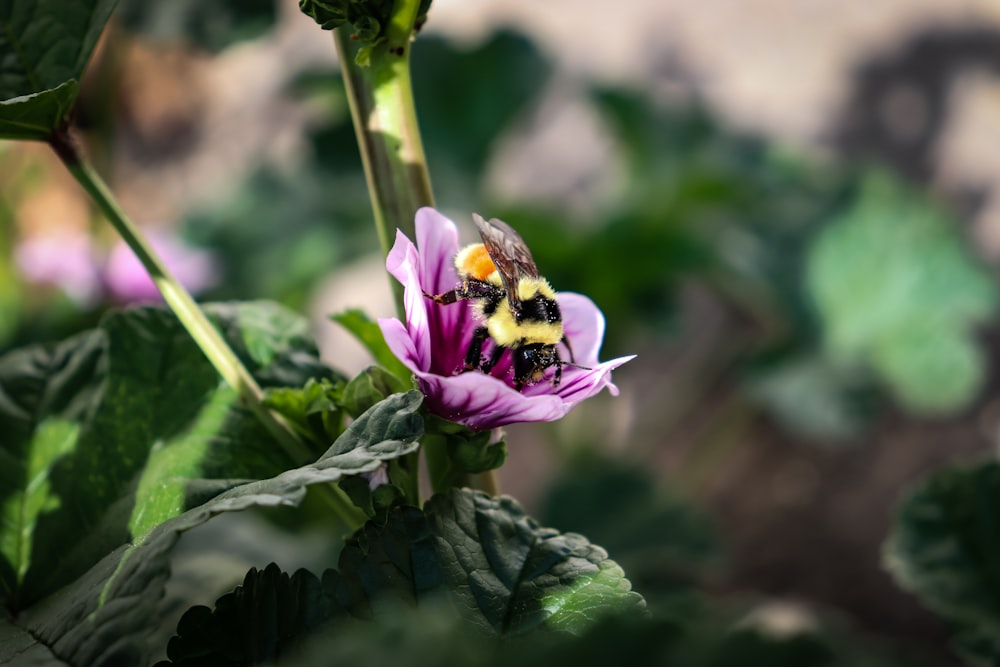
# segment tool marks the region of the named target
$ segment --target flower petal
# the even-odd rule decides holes
[[[449,377],[434,374],[417,373],[418,383],[427,397],[428,407],[436,414],[478,430],[486,430],[518,422],[551,421],[561,418],[573,406],[565,404],[558,396],[552,394],[532,397],[519,393],[500,379],[473,371]]]
[[[604,335],[605,321],[603,314],[592,300],[583,295],[570,292],[559,292],[557,298],[563,320],[564,334],[571,346],[574,362],[586,366],[593,366],[599,363],[599,354]]]

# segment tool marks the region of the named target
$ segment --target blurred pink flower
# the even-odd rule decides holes
[[[67,231],[60,235],[43,234],[32,235],[19,243],[15,249],[14,260],[24,278],[29,282],[52,285],[61,289],[76,303],[83,306],[93,305],[100,298],[101,286],[95,263],[96,254],[87,235],[79,232]]]
[[[189,246],[175,238],[153,232],[146,234],[149,242],[171,272],[183,286],[193,293],[198,293],[216,284],[218,278],[216,265],[210,252]],[[127,302],[161,300],[161,295],[132,250],[120,239],[112,249],[105,265],[103,277],[106,288],[117,299]]]
[[[562,418],[578,403],[606,389],[617,396],[617,388],[611,382],[611,371],[634,357],[628,356],[601,363],[598,356],[604,333],[604,317],[594,303],[585,296],[565,292],[557,294],[565,335],[573,348],[575,362],[591,370],[565,366],[560,384],[554,387],[548,378],[517,391],[510,374],[510,352],[506,353],[489,375],[477,371],[455,374],[462,367],[474,330],[479,324],[468,301],[445,306],[435,304],[423,293],[440,294],[456,287],[461,282],[452,261],[459,249],[458,232],[453,222],[432,208],[421,208],[416,215],[417,247],[399,231],[387,261],[387,270],[405,286],[406,325],[394,318],[379,319],[379,324],[390,349],[415,375],[431,411],[447,419],[481,430],[494,428],[517,422],[550,421]]]

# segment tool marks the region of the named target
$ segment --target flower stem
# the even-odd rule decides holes
[[[420,0],[395,0],[383,41],[372,48],[365,66],[357,65],[358,48],[349,38],[346,26],[334,30],[334,38],[371,200],[376,229],[383,254],[388,255],[396,228],[414,239],[414,216],[419,207],[435,205],[413,98],[409,61],[412,37]],[[449,478],[452,472],[447,457],[424,446],[429,476],[438,482]],[[390,279],[399,316],[405,318],[402,286]],[[480,488],[497,491],[496,479],[491,471],[480,476]]]
[[[368,65],[362,67],[355,63],[357,48],[349,39],[343,27],[334,31],[334,39],[342,71],[372,205],[378,236],[383,254],[388,254],[397,228],[412,238],[415,211],[422,206],[434,206],[434,201],[414,105],[409,67],[409,31],[404,39],[395,35],[404,31],[396,25],[405,20],[403,9],[411,9],[410,32],[418,3],[406,0],[396,2],[389,39],[373,48]],[[402,316],[401,299],[397,302]]]
[[[143,237],[140,231],[121,209],[103,180],[83,157],[75,141],[65,128],[54,133],[49,142],[54,151],[138,258],[168,305],[227,384],[236,392],[240,399],[257,417],[293,460],[299,463],[312,459],[309,450],[279,416],[274,414],[262,405],[263,392],[251,375],[183,286],[171,274],[161,259]]]

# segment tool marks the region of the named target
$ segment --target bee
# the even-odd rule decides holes
[[[475,314],[483,324],[475,329],[462,371],[478,370],[489,374],[507,349],[511,350],[515,389],[519,391],[525,386],[541,380],[548,368],[556,366],[552,386],[559,386],[563,366],[583,367],[561,359],[557,349],[558,344],[565,344],[572,360],[572,351],[565,336],[562,319],[555,292],[546,279],[541,277],[527,245],[516,231],[506,223],[497,219],[486,220],[474,213],[474,220],[483,242],[464,247],[455,255],[454,264],[462,281],[457,288],[439,295],[424,294],[436,303],[446,305],[468,300],[473,301]],[[482,347],[488,337],[496,345],[488,359],[482,356]]]

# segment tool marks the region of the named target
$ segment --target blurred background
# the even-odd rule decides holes
[[[996,364],[1000,203],[1000,6],[995,1],[875,0],[853,8],[835,0],[631,0],[614,4],[586,0],[436,0],[412,54],[415,93],[437,201],[472,242],[471,211],[506,219],[520,231],[555,288],[591,295],[608,321],[603,357],[640,355],[614,375],[622,396],[604,396],[556,424],[511,427],[501,485],[544,524],[584,533],[618,560],[658,615],[684,625],[700,664],[953,664],[945,626],[895,585],[882,567],[880,553],[899,495],[936,466],[991,456],[1000,430]],[[93,159],[124,206],[200,300],[272,298],[310,315],[327,361],[351,374],[371,362],[327,317],[352,306],[385,316],[393,311],[331,38],[300,13],[292,0],[123,0],[90,66],[76,120]],[[0,142],[0,350],[64,337],[94,324],[107,308],[157,297],[139,268],[45,146]],[[726,654],[710,636],[749,626],[769,640]]]

